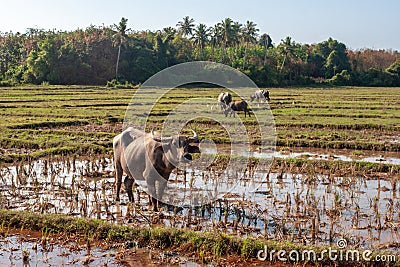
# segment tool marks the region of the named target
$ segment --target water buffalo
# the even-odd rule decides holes
[[[250,100],[251,102],[255,100],[258,102],[261,100],[266,101],[270,101],[269,95],[269,91],[260,89],[256,91],[255,92],[254,94],[250,96]]]
[[[196,132],[192,130],[195,136],[191,137],[179,135],[166,138],[162,137],[159,133],[147,133],[130,127],[124,131],[113,139],[114,158],[114,162],[116,173],[116,200],[119,201],[123,172],[127,175],[124,180],[124,184],[128,195],[129,201],[134,202],[132,188],[135,181],[146,181],[150,204],[156,212],[158,209],[158,201],[161,201],[163,193],[170,175],[180,162],[188,162],[192,160],[191,153],[196,153],[200,152],[198,146],[191,146],[190,143],[198,141],[198,136]]]
[[[242,100],[237,100],[239,101],[234,101],[230,103],[229,103],[228,107],[227,107],[224,112],[226,117],[227,116],[229,112],[231,117],[232,113],[234,114],[234,118],[235,116],[235,111],[244,111],[245,116],[246,118],[246,113],[250,116],[249,110],[248,109],[248,105],[246,101]]]
[[[219,94],[218,99],[218,104],[222,110],[226,109],[226,108],[232,101],[232,95],[228,92],[223,92]]]

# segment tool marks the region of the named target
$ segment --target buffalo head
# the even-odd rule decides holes
[[[164,152],[169,162],[176,166],[177,166],[179,162],[187,163],[191,161],[192,157],[191,153],[200,153],[199,147],[190,145],[189,143],[198,142],[198,135],[196,131],[192,130],[194,136],[190,137],[182,135],[177,135],[170,137],[162,137],[154,133],[154,131],[151,131],[151,137],[156,141],[161,143]]]
[[[265,99],[269,101],[270,101],[269,92],[270,91],[264,90],[263,93]]]

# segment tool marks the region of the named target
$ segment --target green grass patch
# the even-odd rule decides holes
[[[400,145],[397,140],[400,135],[400,109],[398,101],[400,94],[400,88],[337,87],[333,88],[275,88],[269,89],[271,98],[270,105],[273,114],[278,135],[277,145],[291,147],[345,148],[363,150],[400,151]],[[119,124],[123,121],[126,109],[136,91],[135,89],[111,89],[103,87],[85,86],[26,86],[24,87],[0,88],[0,132],[8,134],[0,136],[0,143],[4,149],[21,147],[36,150],[79,146],[92,144],[109,147],[111,140],[123,127],[111,127]],[[157,103],[153,103],[152,95],[140,94],[140,106],[146,105],[155,106],[148,120],[148,128],[160,129],[170,111],[187,99],[195,97],[212,99],[210,105],[215,105],[217,96],[224,89],[218,88],[178,88],[170,91]],[[191,127],[195,127],[201,138],[208,138],[217,143],[229,143],[230,139],[218,123],[209,119],[199,118],[191,122]],[[246,118],[239,114],[250,135],[251,143],[257,145],[261,142],[254,117]],[[24,131],[44,130],[33,136],[27,136]],[[99,131],[106,134],[97,141]],[[51,136],[43,131],[59,132]],[[216,107],[210,114],[220,111]],[[70,131],[62,136],[60,131]],[[10,137],[8,133],[15,131]]]
[[[323,250],[329,250],[328,245],[307,245],[297,244],[287,241],[268,240],[261,238],[256,239],[251,237],[244,238],[224,233],[204,232],[182,229],[176,229],[165,227],[145,228],[131,227],[123,225],[117,225],[101,220],[71,217],[71,216],[52,214],[40,214],[21,211],[12,211],[0,209],[0,223],[2,232],[6,231],[10,232],[10,229],[26,229],[44,232],[50,234],[60,234],[60,233],[90,238],[94,240],[104,240],[110,242],[136,241],[142,247],[153,247],[163,249],[173,249],[181,251],[186,254],[195,254],[199,256],[207,256],[208,259],[237,255],[245,259],[256,258],[259,251],[264,249],[266,245],[269,252],[282,250],[289,251],[296,250],[300,252],[313,249],[319,256]],[[368,262],[363,260],[357,261],[334,261],[325,256],[321,261],[309,260],[294,262],[298,264],[311,263],[322,265],[349,266],[394,266],[400,262],[385,263],[381,265],[376,265],[376,262]],[[381,252],[382,255],[387,255],[388,253]],[[331,249],[336,249],[333,245]],[[276,257],[273,261],[277,261]]]

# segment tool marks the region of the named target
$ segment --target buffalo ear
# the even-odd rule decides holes
[[[189,145],[188,148],[188,153],[201,153],[199,148],[200,147],[196,146]]]

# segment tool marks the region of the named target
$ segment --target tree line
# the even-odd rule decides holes
[[[243,24],[227,18],[211,27],[202,23],[196,24],[192,18],[186,16],[173,27],[168,27],[155,31],[133,31],[127,28],[127,19],[123,17],[119,23],[109,26],[91,26],[85,29],[79,29],[72,31],[61,31],[30,28],[24,33],[0,33],[0,85],[9,86],[20,84],[70,84],[99,85],[125,83],[136,84],[141,83],[160,70],[179,63],[200,60],[224,63],[243,72],[260,86],[287,86],[321,84],[373,86],[400,86],[400,55],[399,51],[366,49],[360,50],[350,50],[342,43],[332,38],[316,44],[300,44],[288,37],[275,45],[268,33],[260,33],[256,23],[249,21]]]

